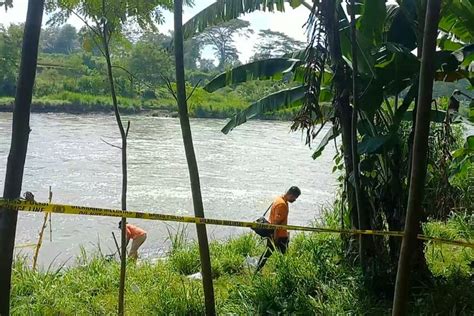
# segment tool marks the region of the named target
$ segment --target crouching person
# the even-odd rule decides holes
[[[138,257],[138,250],[143,243],[145,242],[147,235],[146,231],[134,225],[126,223],[126,231],[127,247],[131,238],[132,242],[132,243],[129,255],[130,258],[136,260]],[[122,221],[120,221],[119,224],[119,229],[122,229]]]

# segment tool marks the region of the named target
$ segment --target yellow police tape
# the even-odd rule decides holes
[[[0,207],[16,211],[37,212],[48,212],[62,214],[115,217],[121,217],[141,219],[190,223],[252,228],[271,229],[284,229],[298,231],[303,231],[333,233],[344,234],[390,236],[403,237],[404,233],[400,231],[353,230],[343,229],[336,229],[290,225],[284,225],[264,224],[253,222],[213,219],[152,213],[96,208],[91,207],[44,203],[21,200],[10,200],[0,199]],[[474,248],[474,243],[458,240],[452,240],[427,236],[419,234],[418,239],[432,242],[449,244],[466,247]]]

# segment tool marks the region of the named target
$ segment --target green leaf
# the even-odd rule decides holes
[[[392,132],[397,131],[399,127],[401,122],[405,116],[405,114],[408,109],[410,105],[415,99],[417,95],[418,91],[418,77],[415,77],[412,82],[412,83],[405,96],[401,105],[395,112],[393,123],[391,129]]]
[[[449,0],[443,8],[439,24],[439,28],[446,33],[452,34],[457,40],[466,43],[474,43],[474,4],[472,1],[460,0]]]
[[[253,103],[246,109],[234,115],[221,131],[226,134],[236,127],[244,123],[249,119],[262,114],[300,105],[306,93],[307,87],[305,86],[299,86],[293,88],[282,90],[267,96]]]
[[[361,154],[368,154],[377,153],[388,143],[393,139],[390,135],[384,135],[382,136],[364,137],[360,143],[358,145],[358,153]]]
[[[301,63],[299,60],[282,58],[272,58],[268,59],[256,61],[236,67],[218,75],[209,82],[203,89],[209,92],[213,92],[223,87],[257,79],[263,80],[268,79],[280,79],[285,71],[291,71]]]
[[[298,7],[302,4],[304,0],[289,0],[290,6],[294,9]]]
[[[465,145],[465,148],[470,150],[474,151],[474,135],[471,135],[467,137]]]
[[[208,27],[217,25],[237,18],[242,15],[256,11],[267,11],[272,12],[277,11],[284,12],[284,6],[285,0],[247,0],[243,1],[233,0],[217,0],[216,2],[210,5],[201,11],[189,20],[183,25],[183,35],[185,40],[190,38],[205,30]],[[298,6],[298,2],[296,0],[292,5]]]
[[[283,55],[282,58],[304,60],[308,53],[308,49],[306,48],[294,52],[288,53]],[[314,50],[314,48],[311,48],[311,50]]]
[[[317,159],[321,155],[329,141],[330,141],[338,136],[340,132],[341,131],[334,126],[332,126],[326,133],[325,135],[319,144],[312,156],[313,159]]]
[[[400,44],[407,48],[408,50],[412,50],[417,47],[416,24],[417,23],[416,14],[416,7],[415,0],[405,0],[396,8],[391,7],[388,17],[388,24],[389,22],[387,37],[387,41]]]
[[[386,11],[385,0],[365,0],[364,5],[362,9],[362,14],[358,21],[358,30],[367,38],[369,38],[374,46],[378,46],[382,40],[382,36],[384,29],[384,24],[386,15]]]
[[[430,120],[433,122],[437,123],[441,123],[445,121],[446,117],[446,111],[438,110],[431,110],[430,115]],[[413,111],[410,110],[405,113],[403,117],[403,121],[413,121]]]

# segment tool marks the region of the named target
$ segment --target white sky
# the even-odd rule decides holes
[[[253,47],[256,43],[258,30],[263,29],[270,29],[282,32],[300,41],[306,41],[306,35],[302,27],[309,15],[309,10],[301,5],[298,9],[293,9],[287,5],[285,13],[256,12],[240,17],[250,22],[251,28],[256,31],[250,38],[240,37],[236,37],[236,46],[239,50],[241,62],[246,62],[253,54]],[[14,6],[6,12],[2,7],[0,10],[0,23],[4,24],[17,23],[23,23],[26,17],[27,0],[13,0]],[[214,2],[214,0],[197,0],[193,8],[184,7],[183,21],[186,21],[207,6]],[[173,28],[173,14],[170,12],[165,12],[165,24],[158,27],[160,32],[165,34]],[[76,18],[72,18],[67,22],[73,25],[78,29],[83,26],[82,22]],[[212,51],[208,48],[203,51],[202,58],[213,58]],[[48,19],[46,15],[43,19],[43,26]]]

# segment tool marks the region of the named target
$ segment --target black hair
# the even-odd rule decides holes
[[[288,189],[287,193],[295,196],[298,197],[301,195],[301,191],[297,186],[293,186]]]

